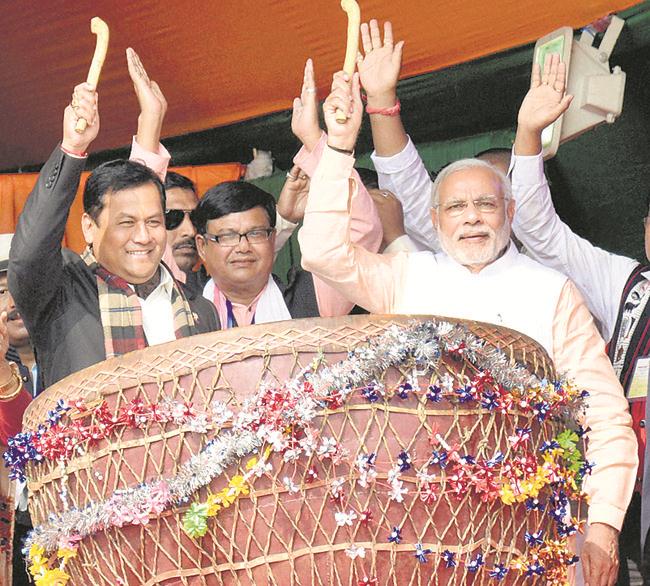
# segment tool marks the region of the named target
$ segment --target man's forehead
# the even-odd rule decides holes
[[[208,220],[207,224],[209,232],[216,228],[222,229],[226,228],[230,228],[238,230],[259,227],[269,227],[269,219],[266,210],[259,206],[242,212],[236,212],[228,214],[216,219]]]
[[[196,195],[192,190],[179,187],[174,187],[166,189],[166,201],[168,209],[178,208],[187,209],[191,209],[195,208],[198,202],[198,199]]]
[[[0,271],[0,288],[4,288],[7,286],[8,280],[8,274],[6,271],[2,271],[1,273]]]
[[[475,197],[483,195],[487,196],[492,195],[502,195],[501,183],[494,172],[488,168],[480,167],[476,167],[468,169],[461,169],[444,178],[440,186],[439,192],[441,200],[456,198],[464,199],[469,195]]]
[[[110,214],[148,211],[148,215],[162,213],[162,205],[159,191],[153,183],[148,183],[136,187],[132,187],[109,193],[104,201],[104,211],[108,210]]]

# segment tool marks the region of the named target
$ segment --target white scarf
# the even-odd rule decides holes
[[[272,275],[269,275],[269,279],[256,306],[255,319],[255,324],[267,323],[292,319],[283,297],[282,293],[274,280]],[[205,286],[203,292],[203,296],[210,301],[214,303],[221,322],[221,326],[224,330],[227,326],[228,320],[226,305],[226,297],[218,288],[211,278]]]

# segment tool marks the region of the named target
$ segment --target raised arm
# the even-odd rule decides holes
[[[292,119],[292,131],[304,145],[294,159],[295,166],[290,172],[278,202],[278,212],[282,217],[297,224],[303,219],[309,186],[309,180],[302,177],[313,177],[327,144],[327,135],[321,130],[318,120],[318,101],[316,91],[316,84],[312,60],[308,59],[305,66],[300,97],[294,100]],[[353,169],[353,176],[357,182],[358,190],[352,199],[350,207],[350,225],[352,241],[372,252],[378,252],[382,238],[382,232],[378,212],[367,190],[360,180],[357,172]],[[355,305],[316,276],[314,276],[314,286],[320,315],[326,317],[347,315]]]
[[[99,116],[97,106],[97,94],[94,88],[84,83],[75,87],[71,104],[65,108],[63,124],[63,138],[44,166],[19,218],[12,243],[8,273],[10,290],[29,328],[33,340],[38,333],[33,325],[46,318],[45,311],[58,291],[63,271],[63,262],[61,244],[70,210],[77,191],[89,147],[99,132]],[[79,118],[85,118],[88,123],[84,131],[77,133],[74,128]]]
[[[364,23],[360,26],[364,56],[359,55],[358,64],[361,83],[367,94],[367,108],[370,118],[375,151],[371,156],[379,177],[379,186],[395,194],[403,206],[405,228],[420,249],[439,249],[437,238],[429,215],[432,181],[417,151],[407,135],[401,120],[397,89],[404,41],[394,42],[391,22],[385,22],[383,42],[377,20],[371,20],[369,24]]]
[[[170,160],[170,154],[160,142],[160,138],[165,115],[167,110],[167,101],[157,82],[150,79],[138,55],[132,48],[127,48],[126,53],[129,74],[133,83],[134,89],[140,108],[137,133],[133,140],[130,159],[141,162],[153,170],[164,182]]]
[[[538,65],[534,65],[531,80],[531,86],[522,103],[518,118],[518,125],[511,168],[513,195],[516,202],[516,210],[513,222],[513,231],[532,258],[565,274],[574,282],[585,299],[589,309],[598,321],[604,338],[609,341],[613,332],[623,288],[631,272],[638,263],[632,259],[612,254],[597,247],[574,233],[559,217],[554,208],[543,167],[541,136],[543,129],[557,120],[569,106],[572,97],[564,95],[566,70],[558,55],[548,57],[542,73]]]
[[[372,253],[352,242],[350,235],[350,199],[356,191],[357,182],[351,178],[354,159],[352,155],[361,122],[363,105],[360,98],[358,75],[354,76],[351,82],[346,74],[339,72],[334,77],[332,92],[323,106],[328,132],[328,144],[312,180],[303,226],[299,235],[303,267],[321,278],[351,301],[373,312],[391,312],[396,305],[395,298],[398,285],[402,282],[406,263],[403,255],[388,257]],[[336,121],[337,109],[348,113],[349,119],[343,124]]]

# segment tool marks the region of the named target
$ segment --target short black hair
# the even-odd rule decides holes
[[[362,182],[367,189],[379,189],[378,178],[377,172],[371,169],[362,167],[357,167],[356,169],[360,177]]]
[[[196,187],[193,181],[187,177],[179,173],[172,171],[168,171],[165,179],[164,186],[166,190],[173,188],[178,188],[190,190],[196,195],[197,195]]]
[[[244,212],[257,207],[262,207],[266,212],[269,219],[270,227],[274,228],[276,223],[276,202],[272,195],[252,184],[244,181],[231,181],[218,184],[207,191],[199,201],[197,207],[191,212],[191,220],[198,234],[205,234],[208,221],[234,213]]]
[[[165,210],[166,201],[164,185],[156,173],[141,163],[130,160],[119,159],[104,163],[96,168],[87,179],[83,194],[83,209],[97,224],[99,216],[105,205],[105,194],[118,192],[150,183],[154,184],[160,195],[162,210]]]

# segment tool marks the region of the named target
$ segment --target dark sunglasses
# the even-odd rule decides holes
[[[175,209],[170,209],[165,211],[165,225],[167,230],[173,230],[179,226],[183,221],[185,216],[189,216],[193,210]]]

